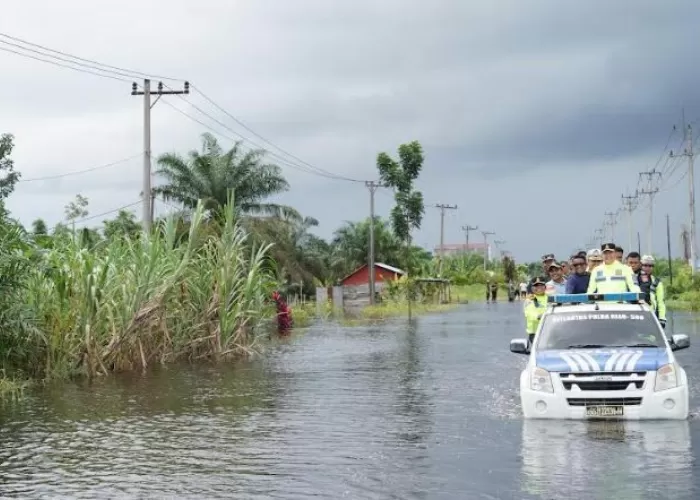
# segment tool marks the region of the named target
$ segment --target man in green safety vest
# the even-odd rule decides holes
[[[665,293],[663,284],[658,277],[653,274],[654,262],[653,256],[649,255],[644,255],[641,259],[641,270],[638,276],[639,287],[644,295],[645,300],[651,307],[663,328],[666,326],[666,316]]]
[[[543,276],[536,276],[530,281],[532,295],[527,301],[524,308],[524,312],[526,324],[526,330],[530,345],[532,345],[538,327],[547,305],[546,284],[548,278]]]
[[[588,288],[587,293],[614,293],[631,292],[640,293],[640,289],[637,285],[631,268],[617,260],[616,251],[616,245],[613,243],[606,243],[601,246],[604,262],[592,272]]]

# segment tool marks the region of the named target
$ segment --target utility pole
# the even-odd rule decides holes
[[[686,147],[683,153],[675,156],[687,156],[688,160],[689,188],[690,229],[690,261],[691,273],[695,273],[696,253],[696,234],[695,211],[694,180],[694,157],[692,131],[692,125],[683,125],[686,143]],[[670,157],[674,156],[671,150]]]
[[[504,240],[494,240],[494,244],[499,252],[499,254],[502,258],[504,254],[504,252],[505,251],[501,250],[501,245],[505,244],[507,242]]]
[[[621,195],[625,209],[628,214],[628,231],[629,229],[628,251],[631,251],[633,244],[633,227],[632,214],[634,210],[634,206],[633,202],[639,197],[637,192],[634,196],[626,195]]]
[[[595,233],[594,239],[596,242],[598,247],[602,246],[602,242],[604,231],[600,228],[596,228]]]
[[[375,230],[374,226],[375,212],[375,193],[378,188],[384,186],[380,183],[375,181],[366,181],[365,184],[370,193],[370,211],[369,234],[369,247],[368,258],[369,280],[369,286],[370,304],[375,305]]]
[[[669,269],[669,275],[670,285],[673,286],[673,276],[672,261],[671,250],[670,227],[670,219],[668,214],[666,215],[667,249],[667,254]]]
[[[151,207],[153,195],[151,185],[151,110],[162,95],[189,94],[189,82],[184,82],[184,90],[163,90],[163,83],[159,82],[156,91],[151,89],[151,81],[144,78],[143,91],[137,90],[138,85],[133,82],[131,95],[144,95],[144,154],[143,177],[143,210],[142,214],[143,222],[143,228],[146,233],[150,232],[152,221],[152,212]],[[158,95],[155,101],[151,102],[151,95]]]
[[[653,255],[653,201],[654,195],[660,190],[657,188],[652,187],[654,177],[661,178],[661,173],[654,169],[647,172],[640,172],[640,178],[647,176],[647,188],[640,191],[639,194],[645,195],[649,195],[649,209],[647,227],[647,251],[649,255]]]
[[[441,204],[436,204],[435,207],[439,209],[441,213],[440,232],[440,246],[439,269],[439,276],[442,277],[442,263],[444,256],[444,219],[446,210],[455,210],[459,207],[457,205]]]
[[[465,225],[461,228],[465,233],[465,239],[466,247],[465,252],[468,253],[469,249],[469,235],[470,231],[474,231],[478,230],[478,226],[473,226]]]
[[[605,224],[606,226],[610,227],[610,240],[608,241],[615,242],[615,225],[616,223],[615,218],[616,214],[611,212],[607,212],[606,211],[605,216],[609,217],[609,221],[606,221]]]
[[[489,231],[484,231],[482,230],[481,232],[483,236],[484,240],[484,270],[486,271],[487,267],[488,255],[488,236],[490,235],[494,235],[497,233]]]

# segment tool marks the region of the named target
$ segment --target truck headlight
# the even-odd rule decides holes
[[[655,386],[655,391],[658,392],[677,387],[678,385],[678,378],[676,368],[672,362],[668,364],[664,365],[657,370]]]
[[[553,388],[551,376],[548,371],[538,367],[534,369],[531,373],[530,382],[531,389],[535,391],[554,393]]]

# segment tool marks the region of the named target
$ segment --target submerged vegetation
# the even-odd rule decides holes
[[[176,218],[165,220],[149,238],[104,240],[91,248],[85,248],[78,238],[56,237],[50,250],[38,251],[28,244],[21,229],[5,224],[1,246],[0,266],[3,308],[0,324],[3,334],[0,344],[0,362],[5,372],[46,379],[83,375],[92,377],[114,371],[148,368],[149,364],[185,359],[220,358],[250,352],[260,334],[260,326],[269,314],[266,310],[266,300],[274,284],[274,274],[266,259],[268,247],[250,245],[231,202],[224,207],[222,223],[213,232],[205,217],[203,203],[199,204],[191,216],[188,232],[179,237]]]
[[[187,157],[167,153],[158,159],[159,173],[164,180],[153,192],[183,209],[154,223],[152,232],[146,235],[133,214],[123,209],[99,228],[81,227],[90,210],[88,198],[79,194],[65,207],[65,222],[51,228],[39,218],[27,230],[3,208],[20,176],[10,158],[14,137],[5,134],[0,141],[0,371],[0,392],[21,393],[25,381],[104,376],[113,372],[145,369],[156,364],[184,360],[215,360],[250,354],[256,350],[262,335],[268,334],[275,312],[270,299],[272,290],[312,300],[317,286],[331,286],[367,261],[370,220],[344,223],[328,242],[310,231],[319,223],[287,206],[270,203],[269,198],[289,188],[278,166],[265,163],[263,151],[244,152],[238,143],[225,152],[211,135],[203,135],[201,151],[191,151]],[[400,188],[391,222],[378,217],[374,220],[376,261],[409,270],[413,277],[436,276],[439,271],[430,253],[410,243],[410,229],[420,227],[422,196],[410,187],[420,169],[409,161],[407,175],[379,161],[384,176]],[[460,286],[486,282],[482,257],[473,255],[443,260],[442,275]],[[361,313],[366,320],[398,315],[406,308],[408,284],[399,281],[388,288],[384,302]],[[416,311],[436,311],[446,306],[434,304],[438,289],[429,284],[412,293]],[[313,301],[293,308],[296,326],[308,325],[319,314]],[[409,152],[422,161],[420,145],[416,142],[400,147],[399,152]],[[329,316],[333,307],[326,303],[320,316]]]

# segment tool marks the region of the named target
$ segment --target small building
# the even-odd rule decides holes
[[[361,308],[369,304],[370,300],[369,286],[370,270],[369,266],[365,264],[341,280],[344,308],[351,310]],[[385,283],[398,279],[405,275],[405,271],[383,263],[375,263],[375,295],[383,290]]]
[[[391,281],[399,278],[406,274],[400,269],[381,263],[375,263],[375,285],[387,281]],[[341,286],[354,286],[369,285],[370,273],[369,267],[366,263],[341,280]]]

